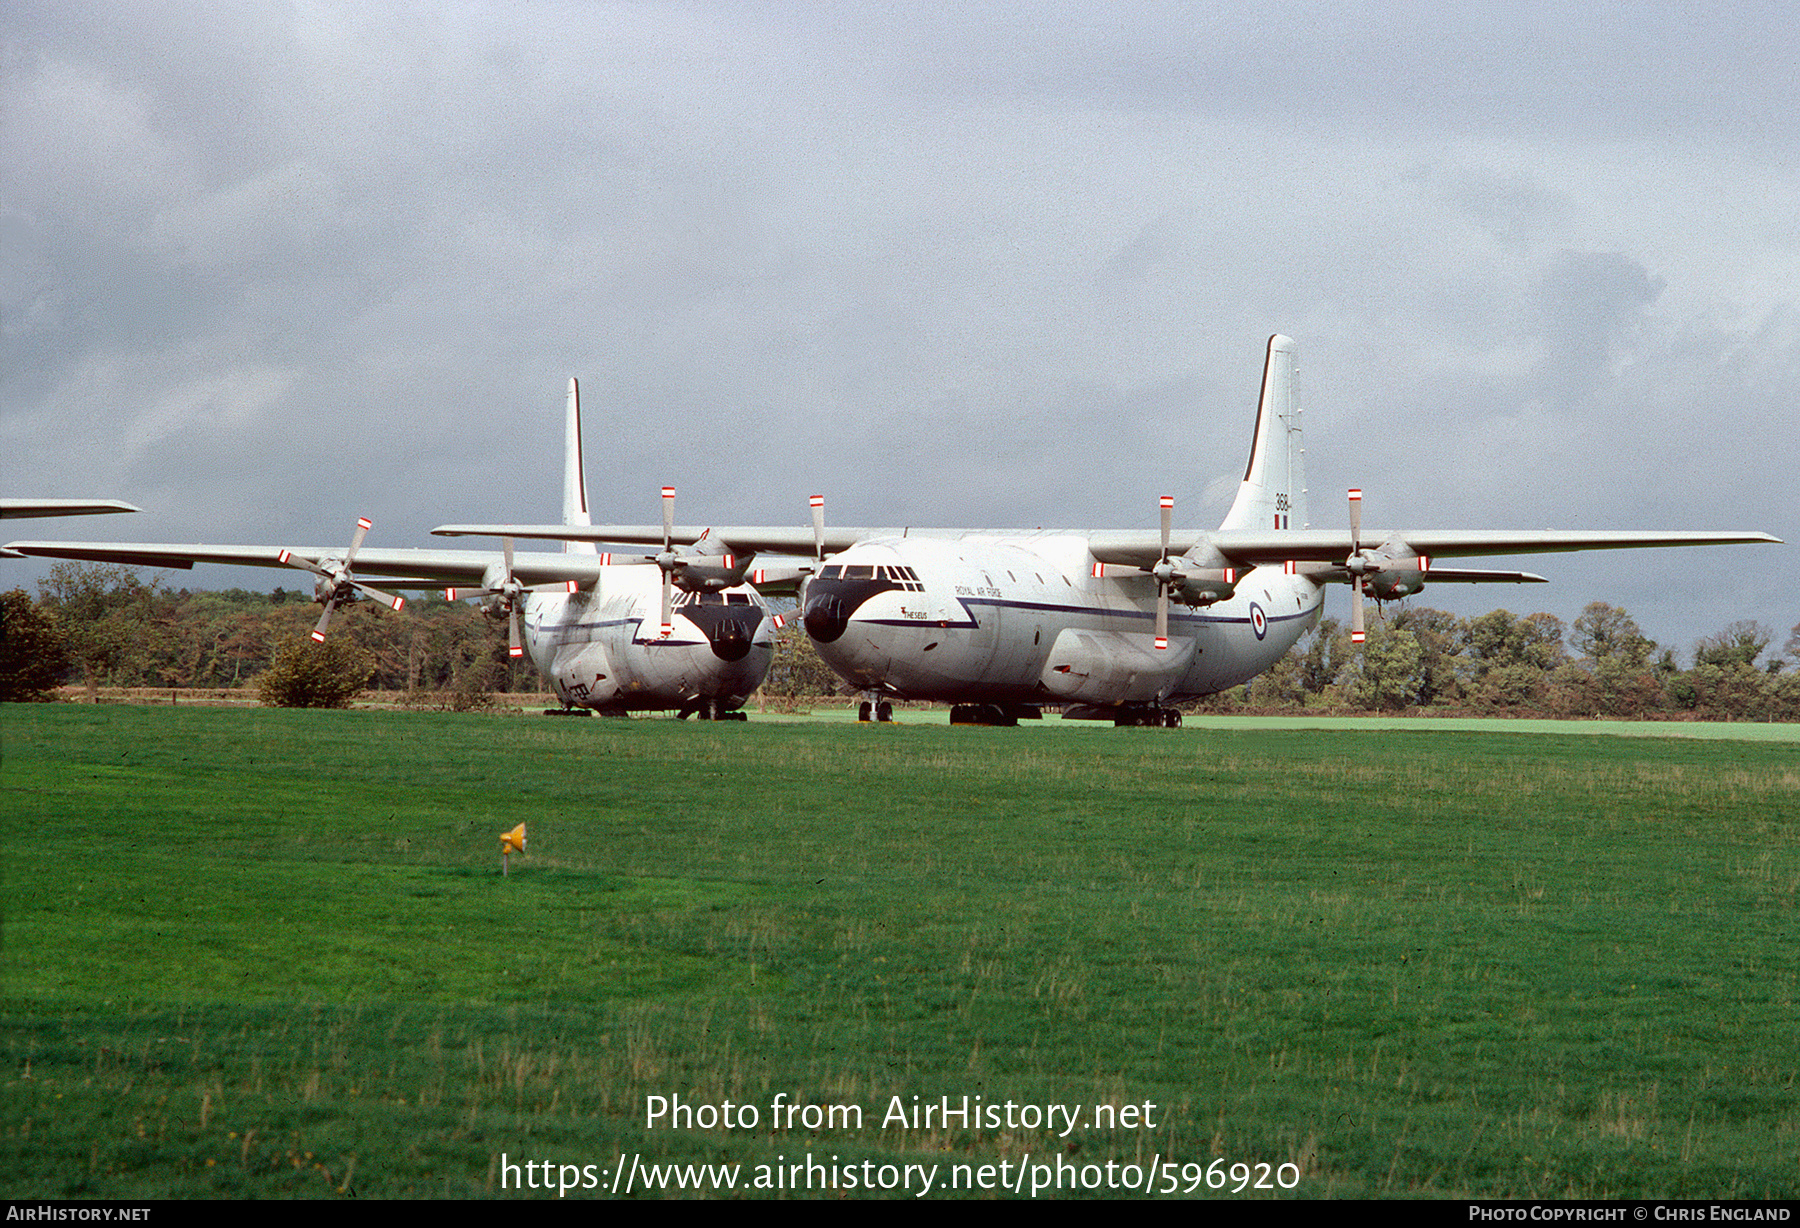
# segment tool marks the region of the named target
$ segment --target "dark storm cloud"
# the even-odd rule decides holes
[[[1651,277],[1640,264],[1621,254],[1563,252],[1553,261],[1540,280],[1532,309],[1544,354],[1535,376],[1546,401],[1577,408],[1611,375],[1615,365],[1633,354],[1640,340],[1646,313],[1663,289],[1663,280]]]

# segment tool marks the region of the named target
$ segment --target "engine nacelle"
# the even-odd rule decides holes
[[[1179,570],[1173,586],[1173,596],[1191,606],[1203,606],[1230,599],[1235,593],[1236,587],[1246,573],[1245,569],[1225,568],[1202,568],[1184,567]]]
[[[729,553],[718,555],[683,555],[677,559],[671,577],[673,585],[687,592],[718,592],[741,585],[753,555],[735,556]]]
[[[1234,567],[1222,553],[1208,547],[1203,554],[1197,550],[1187,555],[1167,560],[1174,573],[1171,579],[1171,596],[1191,606],[1204,606],[1230,599],[1250,568]]]
[[[1365,591],[1378,601],[1394,600],[1415,594],[1423,588],[1430,565],[1430,557],[1413,555],[1389,555],[1377,554],[1374,559],[1381,569],[1368,574],[1365,579]]]

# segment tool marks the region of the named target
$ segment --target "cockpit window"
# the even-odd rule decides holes
[[[903,591],[923,591],[924,587],[913,568],[895,565],[847,565],[833,564],[822,567],[817,578],[824,580],[868,581],[879,580],[887,581]]]

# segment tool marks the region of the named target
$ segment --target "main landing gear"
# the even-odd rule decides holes
[[[1172,708],[1140,707],[1125,707],[1118,710],[1114,718],[1114,727],[1140,726],[1174,728],[1180,728],[1182,723],[1182,714],[1178,709]]]
[[[893,714],[891,702],[875,699],[865,699],[858,705],[858,722],[892,723]]]
[[[977,725],[1001,727],[1017,727],[1019,715],[998,705],[990,704],[958,704],[951,707],[950,724],[955,725]]]
[[[1117,727],[1150,727],[1181,728],[1182,715],[1179,709],[1141,703],[1137,704],[1107,705],[1080,704],[1065,707],[1062,714],[1064,720],[1110,721]]]
[[[727,710],[721,701],[705,698],[692,701],[678,710],[677,715],[679,719],[686,719],[690,716],[695,716],[698,720],[743,721],[747,720],[747,714],[742,710]]]

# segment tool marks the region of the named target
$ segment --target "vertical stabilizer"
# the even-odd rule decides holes
[[[591,522],[588,504],[583,461],[578,381],[572,376],[568,383],[565,432],[565,471],[563,505],[563,524],[573,526],[589,526]],[[596,554],[596,545],[591,542],[565,542],[565,553]]]
[[[1226,529],[1300,529],[1306,524],[1306,503],[1300,411],[1296,387],[1297,345],[1291,338],[1278,334],[1269,339],[1251,454],[1236,499],[1220,527]]]

